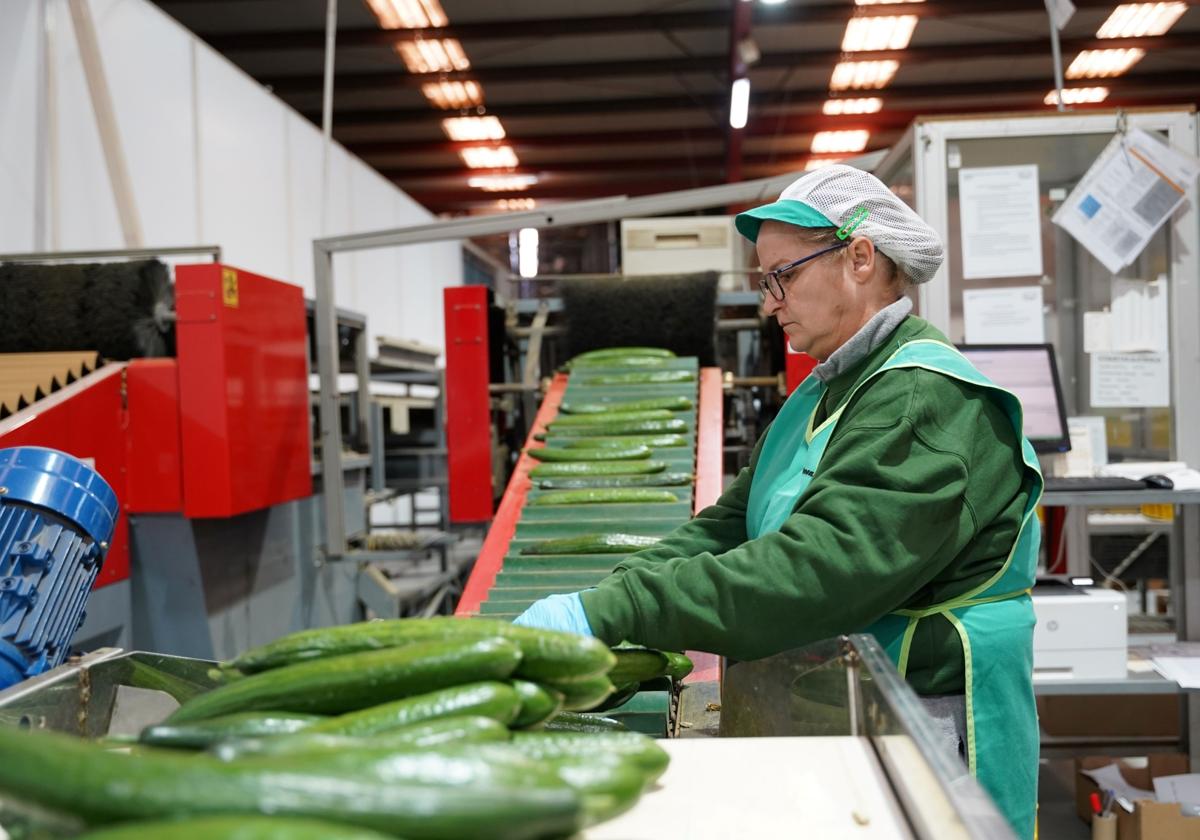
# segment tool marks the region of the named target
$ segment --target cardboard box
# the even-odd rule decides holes
[[[1139,800],[1134,803],[1134,810],[1132,814],[1117,806],[1113,806],[1118,818],[1117,831],[1118,840],[1200,840],[1200,817],[1184,817],[1178,803],[1160,803],[1150,800]],[[1129,784],[1145,790],[1153,790],[1153,778],[1181,774],[1190,772],[1188,756],[1181,754],[1149,755],[1147,767],[1133,767],[1119,758],[1109,757],[1088,757],[1076,759],[1076,801],[1077,813],[1084,822],[1090,823],[1092,818],[1090,795],[1099,790],[1095,783],[1080,771],[1096,769],[1118,763],[1122,775]]]

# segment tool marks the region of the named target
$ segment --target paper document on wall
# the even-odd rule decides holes
[[[1090,353],[1091,390],[1090,402],[1093,407],[1165,407],[1169,405],[1170,388],[1169,373],[1169,356],[1164,353],[1112,353]]]
[[[1109,352],[1113,349],[1111,335],[1111,313],[1107,311],[1099,312],[1085,312],[1083,318],[1083,348],[1085,353]]]
[[[1113,277],[1111,283],[1111,349],[1118,352],[1141,351],[1155,351],[1165,353],[1169,351],[1168,294],[1166,277],[1161,275],[1153,281]]]
[[[1043,272],[1038,182],[1038,167],[1034,165],[963,168],[959,173],[959,193],[963,270],[964,279],[1041,276]]]
[[[1020,343],[1039,344],[1045,342],[1042,287],[1038,286],[966,290],[963,294],[963,312],[965,339],[967,344],[1007,344]]]
[[[1115,136],[1054,215],[1053,221],[1067,231],[1113,273],[1133,262],[1154,234],[1184,200],[1185,194],[1200,173],[1200,160],[1173,148],[1141,129],[1133,129],[1128,134]]]

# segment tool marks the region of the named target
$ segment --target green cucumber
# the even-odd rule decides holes
[[[292,665],[245,677],[187,701],[167,719],[168,724],[199,720],[235,712],[272,709],[337,714],[474,680],[509,677],[521,661],[520,647],[497,637],[471,640],[427,641],[401,647],[355,653]]]
[[[588,476],[539,478],[536,482],[538,489],[549,490],[582,489],[593,488],[680,486],[692,483],[694,476],[689,473],[662,472],[657,474],[639,475]]]
[[[225,763],[208,756],[159,751],[131,754],[111,752],[80,739],[53,732],[0,726],[0,794],[80,817],[92,824],[126,820],[192,816],[257,814],[321,819],[373,829],[415,840],[455,840],[465,837],[522,840],[572,834],[580,828],[582,804],[578,793],[535,762],[518,763],[443,751],[402,752],[373,750],[279,758],[257,758]]]
[[[666,433],[684,433],[688,431],[688,422],[679,418],[617,422],[605,422],[601,417],[595,417],[592,424],[556,427],[553,431],[554,438],[571,437],[620,436]]]
[[[639,445],[653,448],[676,448],[688,446],[689,442],[687,438],[678,434],[665,434],[645,436],[605,436],[574,438],[567,438],[562,444],[569,448],[620,448]]]
[[[512,685],[521,699],[520,710],[512,725],[517,728],[528,728],[542,723],[562,710],[565,698],[561,691],[524,680],[513,680]]]
[[[584,554],[629,554],[660,543],[661,537],[656,537],[618,533],[598,533],[570,537],[542,540],[520,550],[522,555],[561,555]]]
[[[239,814],[231,816],[138,821],[88,832],[77,840],[160,840],[167,837],[178,840],[394,840],[394,835],[381,833],[333,821]]]
[[[641,690],[641,683],[628,683],[630,684],[618,685],[616,691],[607,699],[590,710],[594,712],[604,712],[618,708],[629,700]]]
[[[587,376],[581,376],[581,384],[588,385],[613,385],[678,383],[695,381],[696,377],[694,371],[682,370],[666,370],[662,371],[641,371],[624,373],[602,374]]]
[[[664,409],[654,409],[637,411],[616,411],[599,415],[559,415],[547,425],[552,431],[562,427],[596,425],[602,423],[625,423],[652,420],[672,419],[672,412]]]
[[[413,724],[440,718],[465,715],[479,715],[492,718],[506,725],[513,722],[521,709],[521,698],[509,684],[485,681],[452,686],[435,691],[377,705],[330,718],[309,728],[309,733],[363,736],[394,730]]]
[[[384,748],[400,750],[409,749],[428,749],[454,743],[482,743],[507,741],[511,734],[504,724],[491,718],[477,715],[465,715],[425,721],[367,736],[357,736],[301,732],[286,737],[244,738],[225,741],[209,747],[209,752],[225,762],[252,755],[290,755],[337,750]]]
[[[618,720],[600,715],[586,714],[568,711],[564,711],[552,718],[543,725],[544,730],[551,732],[593,733],[600,732],[621,732],[628,731],[626,726]]]
[[[574,462],[540,464],[529,471],[529,475],[534,478],[573,476],[601,476],[651,474],[664,472],[667,466],[665,461],[649,460]]]
[[[564,694],[563,709],[567,711],[586,711],[594,708],[615,692],[615,687],[613,683],[607,676],[601,675],[584,680],[565,683],[546,681],[547,686]]]
[[[614,648],[613,652],[617,658],[617,663],[609,673],[609,677],[617,685],[646,682],[666,675],[670,667],[670,660],[662,651],[641,647],[626,646]]]
[[[559,681],[604,674],[616,662],[607,645],[594,638],[577,634],[517,626],[505,621],[482,618],[433,617],[370,621],[330,628],[323,628],[294,633],[244,653],[232,663],[246,672],[256,672],[316,659],[361,651],[396,647],[422,641],[503,638],[520,647],[522,658],[514,676],[535,681],[550,677]]]
[[[686,396],[674,396],[670,397],[659,397],[620,402],[574,403],[563,402],[560,406],[560,411],[569,414],[604,414],[612,412],[664,409],[670,411],[688,411],[694,407],[693,401]]]
[[[586,824],[593,825],[612,818],[632,808],[637,802],[646,786],[646,780],[640,769],[630,760],[619,754],[593,752],[587,755],[573,756],[564,756],[548,762],[548,766],[554,770],[560,778],[580,794]]]
[[[694,668],[694,663],[689,657],[681,653],[669,652],[664,651],[665,656],[668,658],[670,664],[666,675],[676,682],[680,681],[685,677],[691,673]]]
[[[579,361],[628,356],[654,357],[666,359],[675,358],[675,352],[662,348],[643,346],[614,346],[587,351],[572,357],[568,364]]]
[[[552,761],[559,758],[600,753],[619,754],[631,760],[639,767],[649,784],[657,780],[667,768],[670,760],[669,755],[651,738],[638,732],[607,730],[596,732],[554,731],[520,732],[513,735],[511,747],[537,761]]]
[[[535,506],[627,503],[631,504],[670,503],[678,502],[679,498],[669,490],[646,488],[598,488],[577,490],[549,491],[531,499],[527,504]]]
[[[673,363],[674,359],[661,357],[638,355],[624,355],[572,361],[568,370],[575,371],[602,368],[624,368],[647,369],[663,368]]]
[[[606,447],[593,449],[579,448],[561,448],[543,447],[526,450],[533,458],[543,462],[572,462],[605,461],[631,459],[648,459],[651,455],[651,449],[643,445],[626,446],[619,448]]]
[[[141,743],[164,747],[202,749],[218,741],[230,738],[264,736],[295,733],[323,720],[323,716],[267,711],[263,712],[242,712],[181,724],[159,724],[144,728],[138,738]]]

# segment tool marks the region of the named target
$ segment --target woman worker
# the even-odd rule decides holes
[[[1030,599],[1040,535],[1035,509],[1043,488],[1036,458],[1024,436],[1018,398],[987,381],[931,324],[910,314],[909,285],[930,281],[943,260],[943,248],[934,231],[874,176],[844,165],[830,165],[803,176],[771,203],[736,216],[736,228],[757,245],[765,312],[776,319],[793,349],[815,356],[820,364],[786,401],[742,471],[717,501],[654,546],[627,558],[594,589],[542,599],[516,620],[519,624],[591,634],[612,645],[623,640],[669,650],[699,649],[742,660],[761,658],[838,634],[872,632],[1021,837],[1033,837],[1039,740],[1031,678],[1034,616]]]

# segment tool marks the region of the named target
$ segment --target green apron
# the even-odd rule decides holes
[[[1041,531],[1035,512],[1044,485],[1033,449],[1022,435],[1022,412],[1018,398],[990,382],[954,348],[939,341],[924,339],[905,343],[873,375],[857,385],[856,390],[885,371],[897,368],[924,368],[987,389],[1010,418],[1021,441],[1027,479],[1033,486],[1020,530],[1003,567],[992,578],[957,598],[919,610],[895,610],[864,630],[876,637],[903,675],[906,671],[910,645],[919,620],[950,621],[960,636],[964,658],[969,769],[993,798],[1019,837],[1033,838],[1036,804],[1039,738],[1032,682],[1032,640],[1035,620],[1029,590],[1033,586]],[[779,529],[796,507],[817,470],[842,409],[837,410],[815,430],[812,423],[826,387],[812,375],[788,398],[767,434],[751,485],[746,517],[747,535],[752,539]]]

